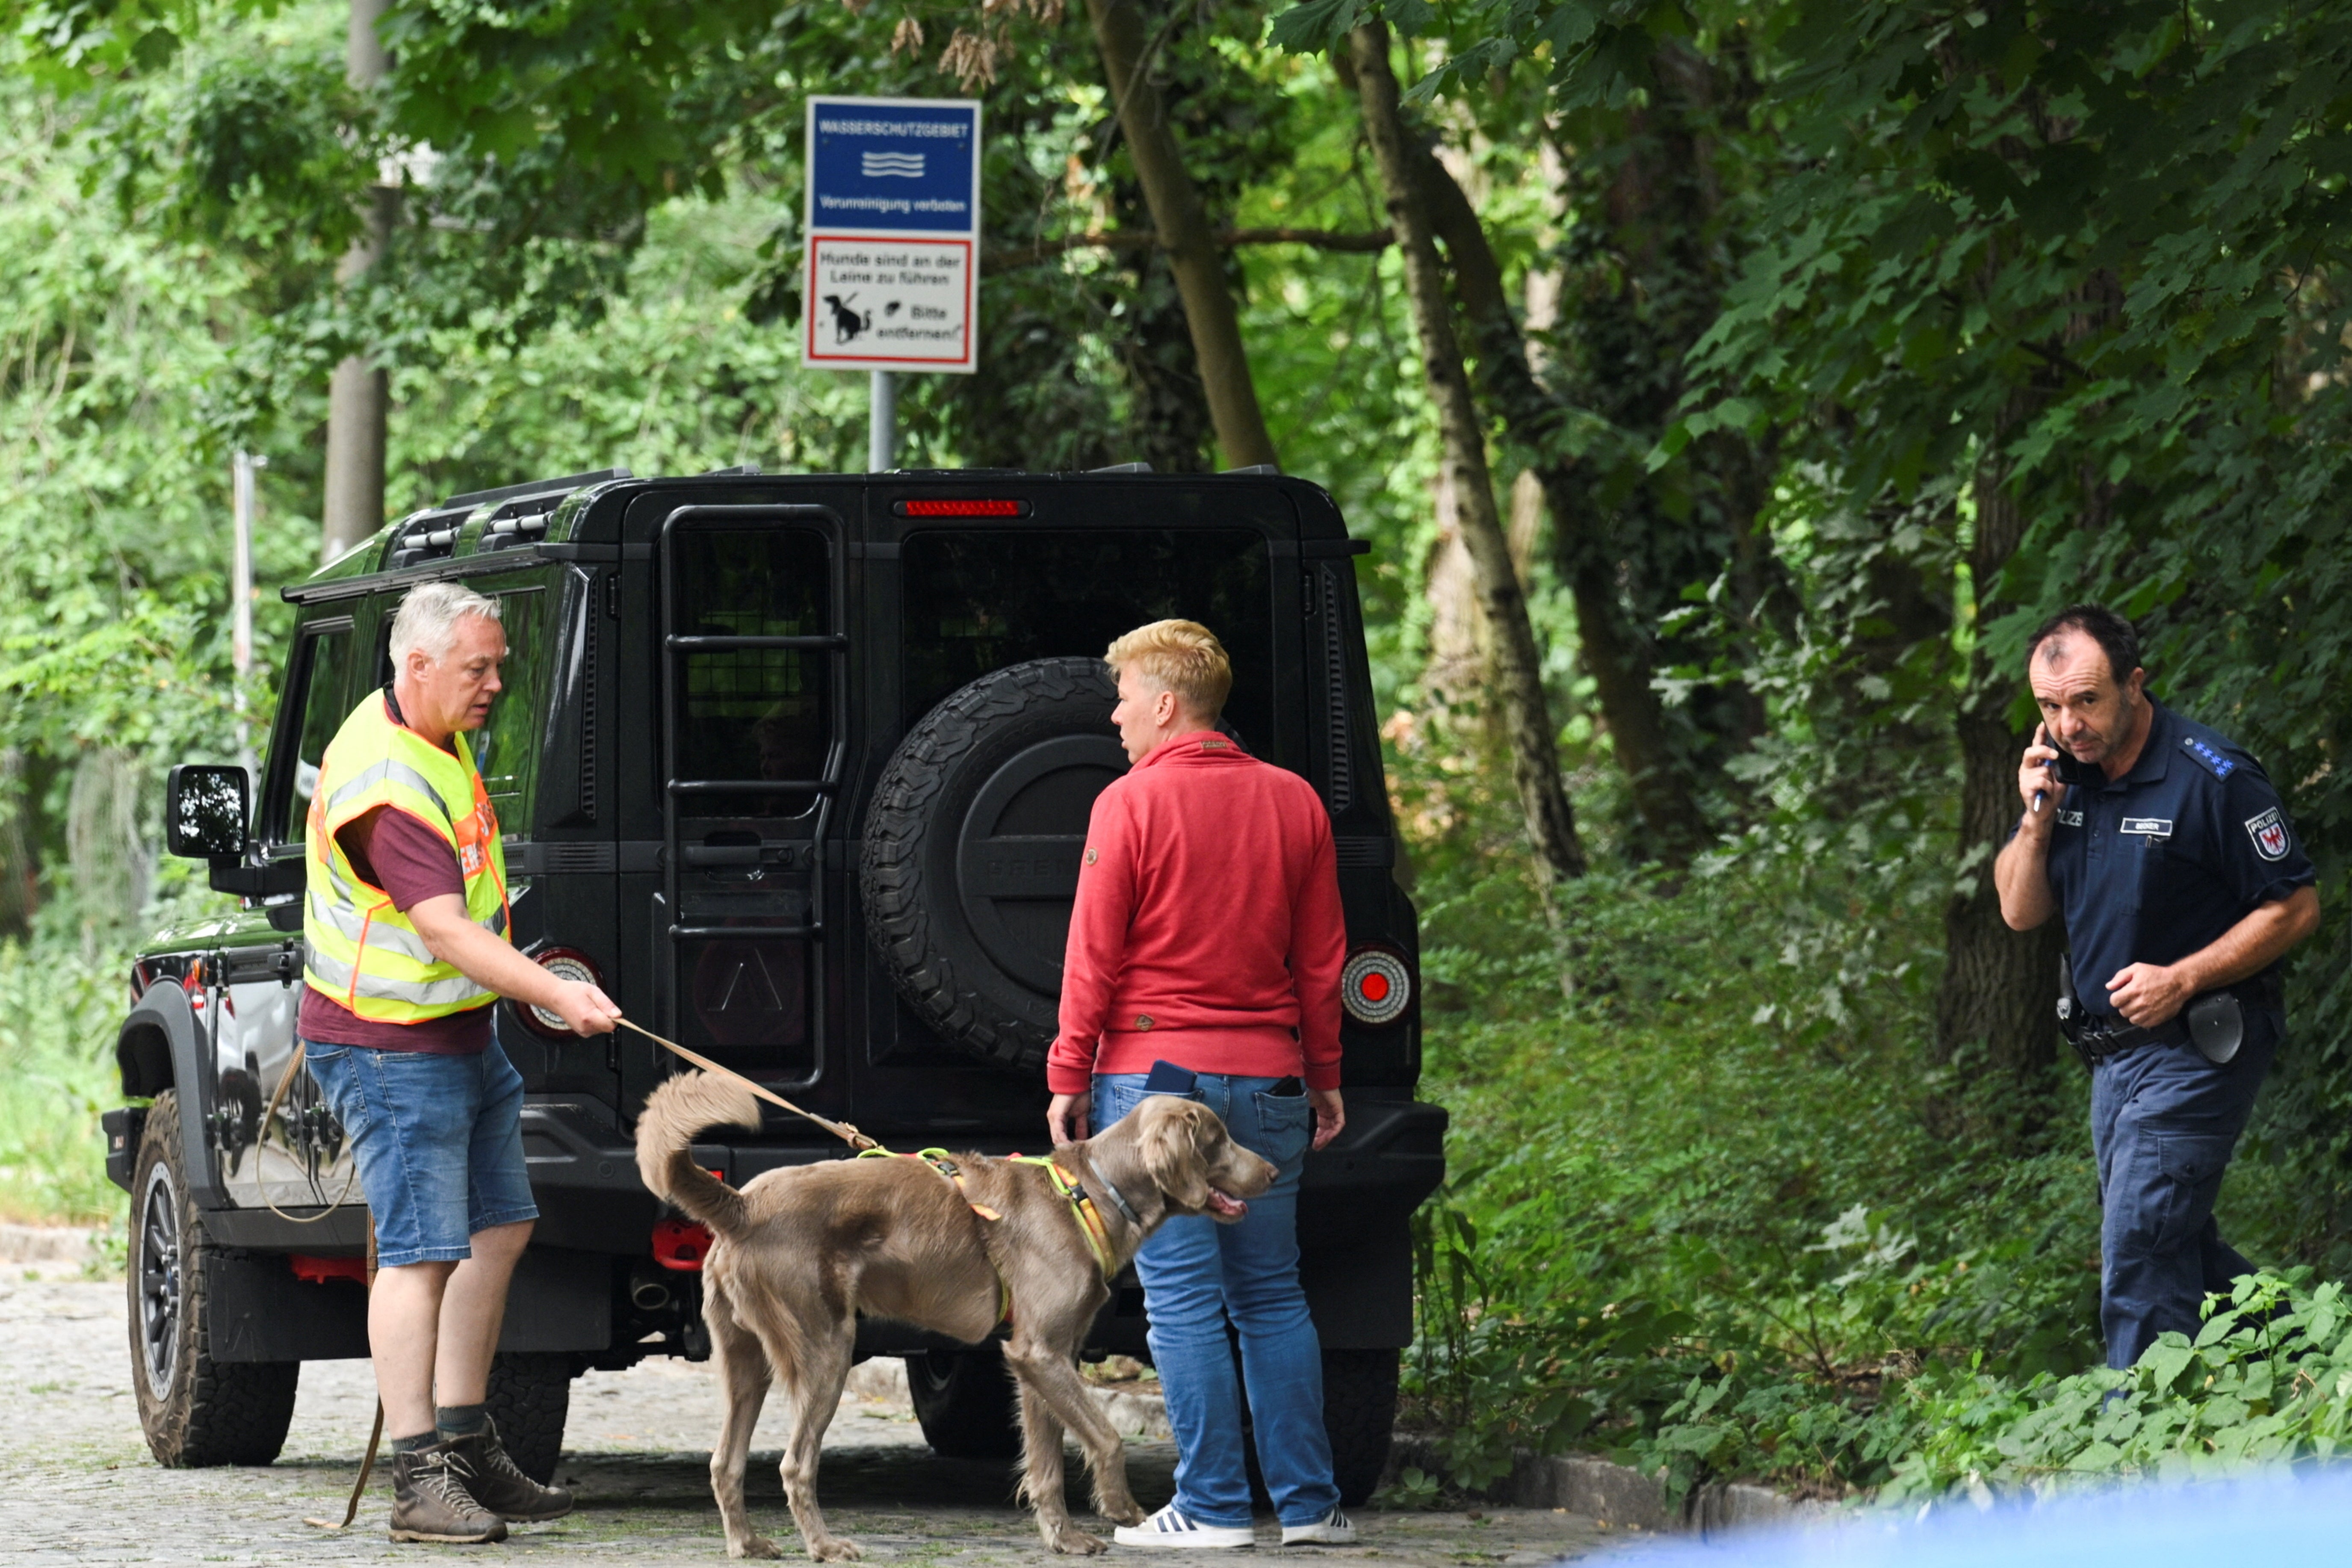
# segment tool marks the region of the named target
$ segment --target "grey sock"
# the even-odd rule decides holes
[[[482,1403],[457,1406],[436,1406],[436,1426],[440,1437],[452,1438],[471,1436],[481,1432],[487,1425],[486,1406]]]
[[[428,1430],[423,1433],[412,1436],[395,1437],[391,1440],[391,1451],[395,1455],[413,1452],[432,1446],[440,1441],[440,1434],[434,1430]]]

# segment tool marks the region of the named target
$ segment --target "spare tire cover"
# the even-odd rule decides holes
[[[1040,1073],[1055,1029],[1063,957],[1090,809],[1103,788],[1128,770],[1126,755],[1108,720],[1117,688],[1098,658],[1061,658],[1030,661],[990,673],[941,701],[903,741],[882,773],[867,816],[859,866],[861,900],[869,933],[899,994],[944,1040],[994,1065],[1024,1074]]]

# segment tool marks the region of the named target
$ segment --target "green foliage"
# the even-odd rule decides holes
[[[1914,1382],[1905,1392],[1916,1447],[1900,1460],[1882,1496],[1894,1504],[2051,1489],[2087,1477],[2176,1480],[2239,1469],[2251,1463],[2333,1458],[2352,1448],[2352,1310],[2338,1282],[2310,1287],[2305,1270],[2283,1277],[2266,1274],[2242,1279],[2226,1300],[2218,1300],[2195,1341],[2179,1332],[2164,1333],[2128,1373],[2099,1370],[2070,1377],[1999,1378],[1976,1366],[1948,1368]]]
[[[52,925],[34,944],[0,943],[0,1220],[99,1224],[120,1215],[122,1194],[104,1178],[100,1114],[122,1101],[110,1048],[124,1005],[128,960],[110,952],[96,960],[84,957],[78,941]]]

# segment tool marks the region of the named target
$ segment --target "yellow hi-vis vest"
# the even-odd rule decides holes
[[[456,967],[435,958],[407,917],[395,909],[389,895],[359,876],[336,837],[342,826],[380,805],[402,811],[424,823],[449,844],[461,867],[468,918],[504,939],[509,933],[506,873],[498,822],[473,761],[461,739],[454,755],[392,720],[381,691],[366,697],[331,742],[322,760],[307,818],[306,984],[365,1020],[415,1024],[487,1005],[496,997]]]

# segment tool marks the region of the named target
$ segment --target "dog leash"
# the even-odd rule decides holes
[[[996,1211],[970,1198],[962,1172],[943,1150],[927,1149],[914,1155],[898,1155],[849,1124],[836,1121],[801,1108],[737,1072],[616,1015],[614,1021],[662,1047],[706,1072],[736,1081],[761,1099],[834,1133],[858,1151],[858,1156],[917,1158],[955,1186],[973,1213],[988,1222],[1002,1218]],[[1118,1270],[1105,1223],[1085,1188],[1050,1156],[1011,1156],[1010,1163],[1045,1167],[1055,1190],[1069,1203],[1106,1282],[1114,1279]],[[1134,1224],[1134,1211],[1125,1199],[1097,1175],[1123,1215]]]
[[[379,1457],[384,1425],[384,1409],[380,1395],[375,1402],[373,1423],[361,1471],[348,1500],[346,1512],[339,1523],[321,1517],[305,1516],[305,1524],[330,1532],[343,1531],[353,1522]],[[371,1291],[378,1270],[378,1254],[372,1210],[367,1216],[365,1267],[365,1288]]]
[[[798,1106],[737,1072],[614,1014],[614,1022],[642,1036],[709,1073],[737,1081],[758,1098],[824,1128],[861,1152],[882,1150],[880,1144],[851,1124],[832,1120]]]

